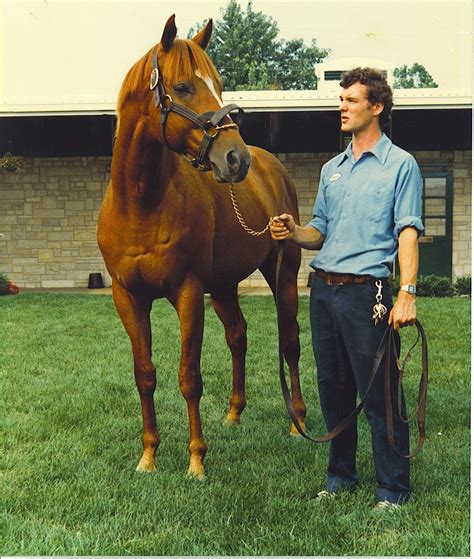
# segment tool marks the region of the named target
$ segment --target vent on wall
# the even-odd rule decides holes
[[[332,70],[328,71],[324,71],[324,80],[327,81],[340,81],[342,77],[342,75],[344,71],[342,70]],[[381,72],[385,79],[387,79],[387,72],[386,70],[382,70]]]
[[[324,77],[325,81],[333,81],[340,80],[343,72],[342,70],[334,70],[332,71],[325,71],[324,73]]]

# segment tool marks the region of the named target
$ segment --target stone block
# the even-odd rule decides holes
[[[65,209],[67,212],[76,211],[80,211],[85,210],[85,205],[84,201],[78,200],[76,201],[66,201],[65,204]]]
[[[73,238],[73,232],[71,231],[53,231],[48,233],[48,240],[51,241],[71,241]]]
[[[41,287],[46,288],[73,288],[74,286],[74,282],[73,280],[63,279],[58,279],[54,280],[42,280],[41,283]]]
[[[50,219],[53,218],[63,218],[64,216],[64,210],[60,209],[38,209],[35,213],[35,217],[40,218]]]
[[[53,251],[52,249],[44,249],[44,248],[38,250],[38,261],[41,262],[49,262],[54,260],[54,256]]]
[[[90,240],[95,242],[96,235],[95,234],[95,230],[87,229],[83,230],[76,230],[74,231],[74,235],[73,237],[74,241],[86,241]]]
[[[51,197],[47,197],[42,200],[42,207],[45,209],[53,209],[57,208],[57,202],[55,198]]]
[[[14,188],[10,189],[3,189],[0,193],[0,199],[4,202],[13,200],[16,201],[25,200],[25,193],[19,188]]]
[[[96,180],[97,181],[87,181],[86,184],[86,190],[89,191],[97,191],[102,192],[102,184],[104,184],[100,181]]]

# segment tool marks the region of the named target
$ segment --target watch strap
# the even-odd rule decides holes
[[[416,295],[416,285],[410,284],[403,284],[405,285],[400,285],[400,286],[399,290],[402,291],[408,292],[409,294]]]

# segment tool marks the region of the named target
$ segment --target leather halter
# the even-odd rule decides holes
[[[206,112],[201,115],[182,105],[175,103],[170,95],[166,93],[159,68],[157,51],[155,51],[153,57],[153,69],[150,76],[150,90],[153,91],[155,108],[161,108],[161,127],[163,142],[171,151],[176,151],[171,148],[166,138],[166,125],[168,116],[170,112],[174,112],[188,119],[204,132],[204,135],[197,153],[196,157],[191,157],[184,153],[185,156],[193,166],[201,171],[208,171],[212,169],[209,164],[204,162],[210,148],[212,142],[218,135],[221,130],[231,128],[238,128],[237,123],[232,123],[220,125],[220,123],[231,111],[236,110],[243,114],[243,110],[236,104],[230,104],[223,107],[219,110]]]

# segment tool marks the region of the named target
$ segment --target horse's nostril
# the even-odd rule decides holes
[[[240,166],[240,159],[236,152],[232,150],[227,153],[226,157],[227,163],[230,169],[234,171],[238,170]]]

